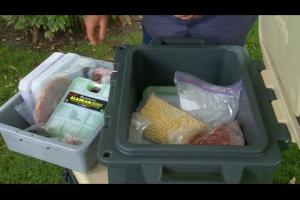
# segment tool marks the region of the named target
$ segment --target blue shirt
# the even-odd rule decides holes
[[[172,15],[144,15],[143,20],[143,27],[146,32],[149,36],[153,38],[162,37],[200,37],[204,39],[215,42],[219,44],[240,45],[244,45],[247,34],[258,17],[255,15],[207,15],[203,16],[199,19],[187,20],[181,20]]]

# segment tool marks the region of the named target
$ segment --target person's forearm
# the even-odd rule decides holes
[[[86,34],[90,44],[94,45],[102,43],[105,38],[107,33],[108,19],[108,15],[86,15],[85,18]],[[96,27],[99,27],[99,31],[97,33],[96,31]]]

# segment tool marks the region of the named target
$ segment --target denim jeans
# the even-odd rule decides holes
[[[152,39],[150,35],[149,37],[149,35],[145,30],[143,26],[142,25],[143,37],[143,44],[149,44],[150,43]]]

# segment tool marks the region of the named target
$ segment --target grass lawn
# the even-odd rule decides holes
[[[62,177],[63,169],[54,165],[12,152],[8,150],[2,137],[0,135],[0,183],[63,183]],[[1,105],[17,92],[17,86],[20,79],[28,73],[36,66],[48,57],[52,53],[45,50],[39,50],[27,47],[23,47],[5,43],[0,41],[0,105]],[[113,54],[113,45],[122,43],[129,44],[141,44],[142,38],[141,32],[137,31],[127,35],[110,35],[108,38],[106,43],[97,47],[90,47],[86,41],[72,42],[56,51],[68,52],[72,52],[104,60],[112,60]],[[291,178],[295,176],[300,181],[300,152],[295,145],[293,145],[284,153],[282,164],[274,175],[274,183],[288,183]],[[251,56],[258,59],[262,58],[259,45],[257,23],[255,25],[249,34],[247,41],[247,47]]]

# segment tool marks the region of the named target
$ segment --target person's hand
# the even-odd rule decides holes
[[[94,45],[102,43],[107,33],[108,20],[108,16],[106,15],[87,15],[85,18],[86,34],[90,44]]]
[[[201,15],[173,15],[176,17],[182,20],[188,20],[201,18]]]

